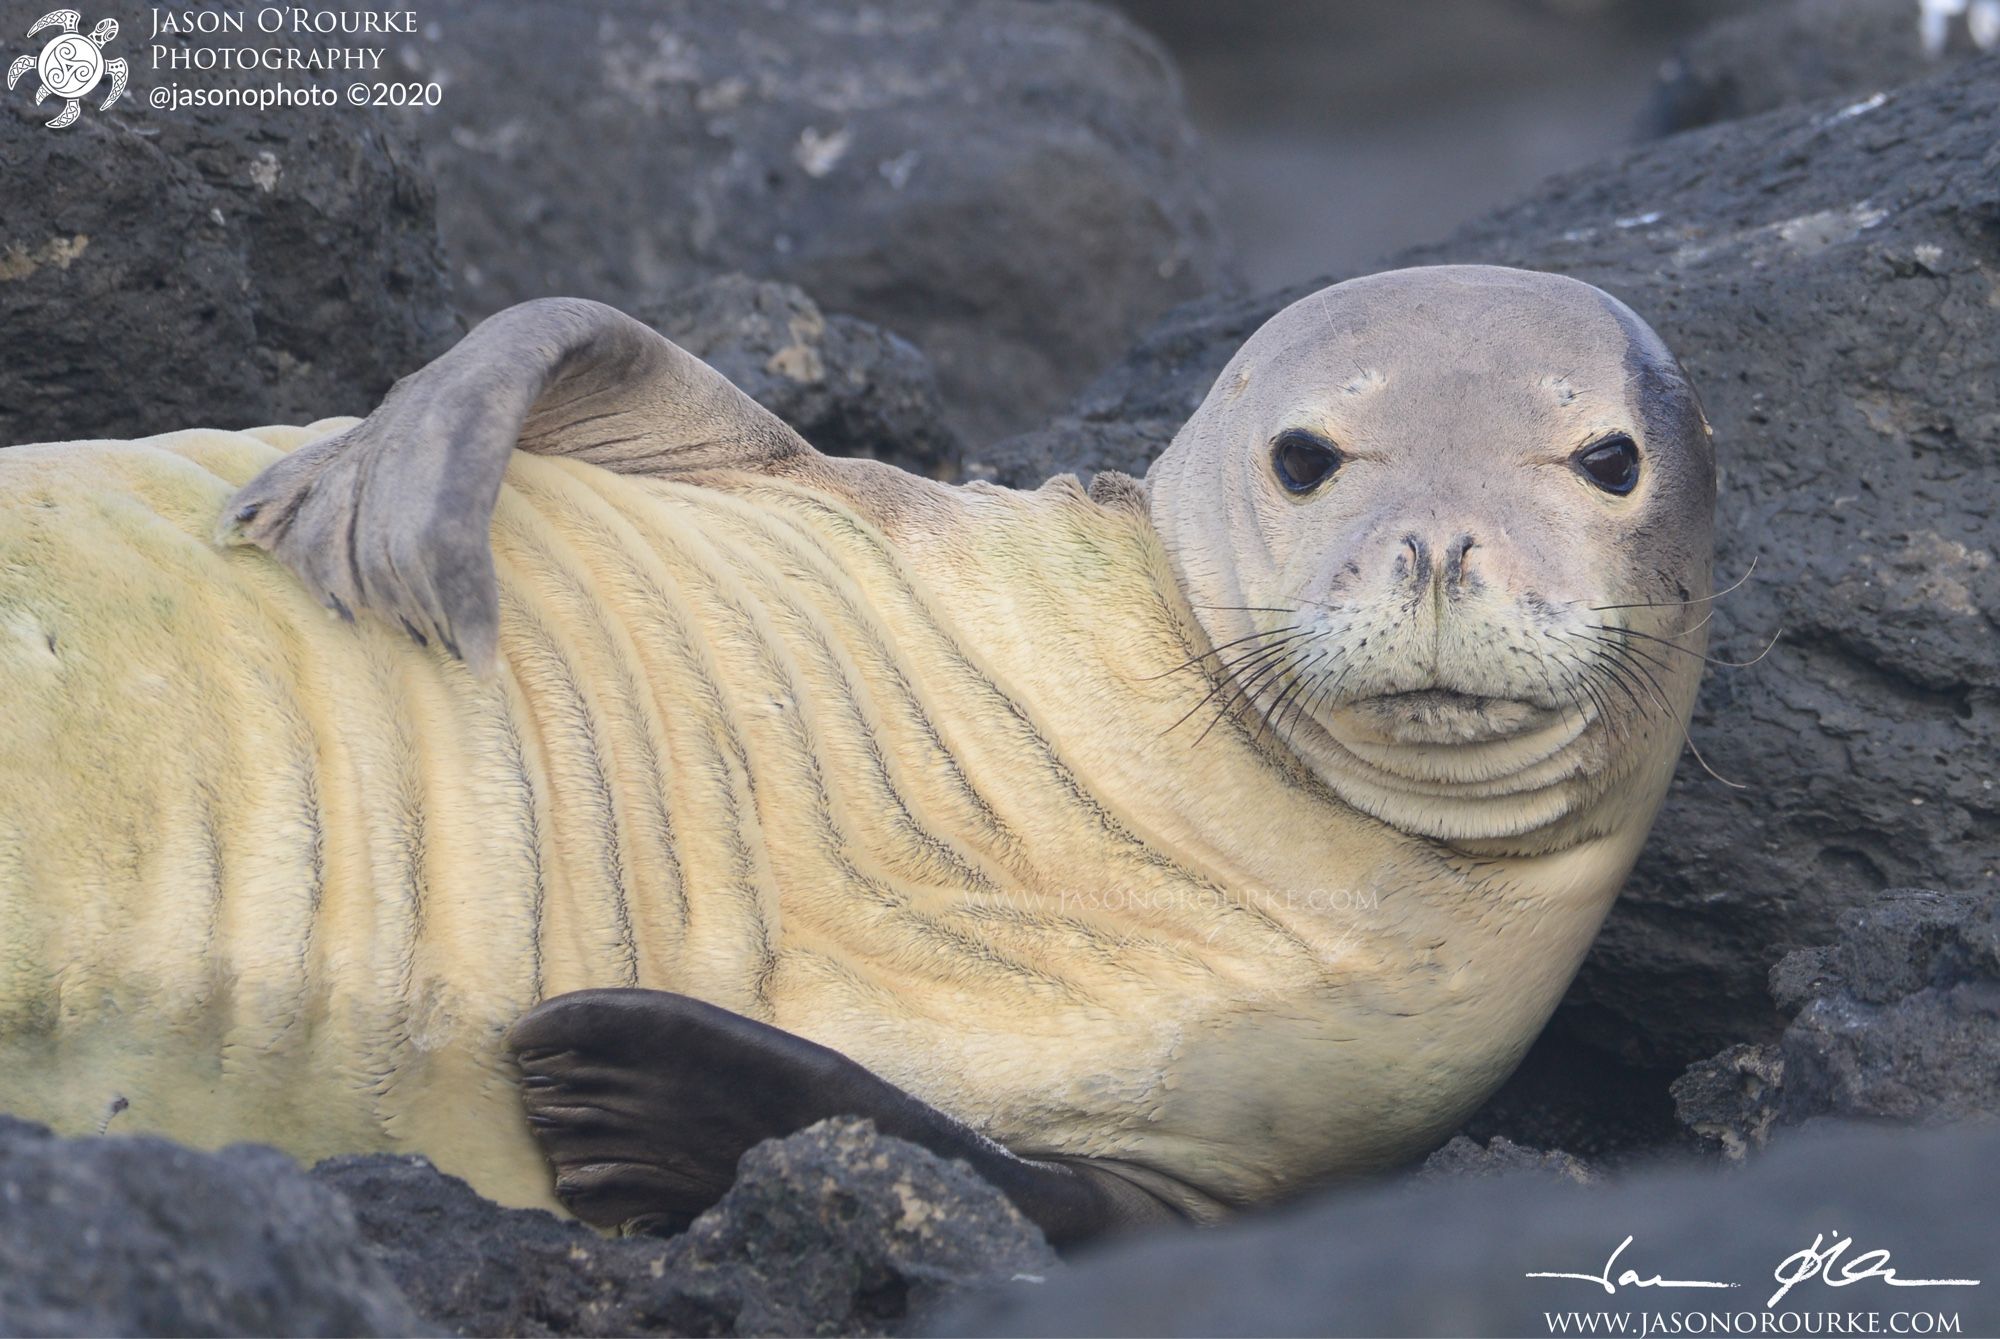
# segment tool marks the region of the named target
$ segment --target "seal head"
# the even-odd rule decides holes
[[[1147,478],[1149,508],[1198,621],[1217,653],[1209,660],[1227,697],[1276,736],[1346,803],[1403,831],[1497,853],[1543,853],[1636,826],[1641,841],[1679,752],[1701,665],[1712,549],[1714,458],[1707,425],[1690,381],[1656,334],[1616,298],[1568,277],[1483,266],[1442,266],[1383,273],[1325,288],[1278,313],[1246,343]]]

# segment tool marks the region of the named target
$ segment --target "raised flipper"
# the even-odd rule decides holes
[[[1116,1228],[1177,1219],[1178,1211],[1119,1175],[1087,1163],[1023,1160],[835,1051],[685,995],[637,989],[603,989],[556,996],[522,1017],[507,1038],[522,1071],[522,1091],[530,1127],[555,1168],[557,1197],[577,1216],[600,1227],[657,1232],[679,1231],[726,1193],[742,1155],[763,1139],[786,1136],[828,1117],[846,1115],[870,1118],[881,1131],[965,1162],[1001,1190],[1059,1246]]]
[[[363,423],[302,448],[267,469],[230,499],[218,538],[264,548],[297,575],[321,602],[346,616],[365,610],[441,645],[482,671],[492,666],[497,644],[499,602],[489,531],[507,461],[513,450],[577,457],[619,472],[662,475],[709,469],[784,469],[816,456],[803,439],[711,368],[638,322],[602,304],[574,299],[544,299],[510,308],[483,322],[453,349],[397,384]]]

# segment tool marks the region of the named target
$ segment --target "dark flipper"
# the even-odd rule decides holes
[[[753,1145],[841,1114],[871,1118],[881,1131],[966,1162],[1000,1189],[1059,1246],[1121,1226],[1175,1219],[1177,1211],[1124,1178],[1087,1164],[1031,1161],[1014,1155],[831,1049],[690,997],[635,988],[570,993],[544,1002],[517,1022],[508,1039],[522,1070],[522,1090],[530,1126],[555,1168],[557,1196],[579,1217],[598,1226],[676,1232],[720,1198],[734,1179],[737,1162]]]

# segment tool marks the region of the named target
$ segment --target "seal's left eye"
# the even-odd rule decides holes
[[[1338,469],[1342,459],[1338,450],[1331,443],[1303,429],[1290,429],[1279,434],[1273,445],[1273,469],[1280,483],[1289,491],[1302,494],[1310,492]]]
[[[1639,470],[1638,449],[1630,437],[1620,434],[1601,440],[1586,447],[1575,456],[1575,464],[1594,484],[1605,491],[1619,495],[1629,494],[1638,482]]]

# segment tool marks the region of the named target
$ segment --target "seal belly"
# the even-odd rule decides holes
[[[548,775],[525,761],[518,701],[379,629],[341,625],[260,554],[217,549],[208,538],[229,491],[311,432],[273,429],[263,434],[181,433],[141,443],[81,443],[0,453],[0,1046],[5,1108],[73,1132],[91,1129],[123,1098],[116,1130],[154,1130],[205,1146],[254,1137],[309,1157],[344,1149],[423,1146],[540,1176],[494,1048],[502,1028],[538,997],[534,972]],[[544,1196],[524,1181],[514,1198]]]

